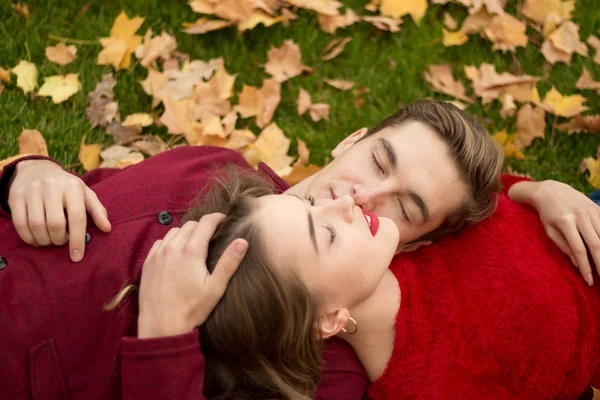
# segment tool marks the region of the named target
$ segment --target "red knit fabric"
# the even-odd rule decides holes
[[[399,282],[401,290],[401,305],[397,318],[395,347],[385,373],[370,386],[369,397],[375,399],[577,399],[594,380],[600,355],[600,292],[597,287],[589,288],[570,262],[548,238],[535,212],[518,205],[502,195],[496,212],[490,219],[413,254],[404,254],[394,259],[391,268]]]

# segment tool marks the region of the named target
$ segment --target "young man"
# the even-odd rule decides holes
[[[87,250],[87,256],[78,273],[92,273],[96,264],[141,263],[150,245],[164,236],[169,226],[176,226],[179,216],[210,176],[209,170],[218,163],[246,164],[238,154],[224,149],[192,147],[169,151],[126,170],[96,170],[79,179],[48,160],[22,159],[8,165],[0,176],[0,189],[5,199],[0,226],[3,241],[0,245],[0,282],[18,282],[19,264],[26,255],[21,240],[33,245],[62,245],[69,242],[70,258],[80,262]],[[333,152],[335,160],[316,175],[291,189],[263,164],[260,169],[272,178],[278,189],[302,196],[323,199],[349,194],[365,209],[392,218],[400,228],[399,250],[411,250],[447,233],[476,222],[491,214],[494,208],[493,194],[499,187],[498,179],[502,158],[483,128],[452,106],[436,102],[419,102],[407,107],[370,132],[361,129],[342,141]],[[198,398],[201,378],[194,375],[203,361],[197,345],[197,333],[169,331],[170,337],[155,339],[125,339],[120,350],[122,371],[135,379],[123,379],[122,394],[168,393],[175,398]],[[521,182],[510,188],[509,195],[535,205],[545,223],[548,232],[565,252],[572,248],[585,277],[589,272],[577,251],[582,244],[579,231],[592,250],[596,250],[600,229],[598,208],[585,197],[564,185],[550,182]],[[361,399],[368,381],[348,347],[334,341],[335,354],[326,351],[323,385],[316,398]],[[177,357],[156,357],[160,353],[186,357],[192,367],[178,372],[185,375],[175,382],[170,374]],[[65,254],[59,258],[34,258],[27,262],[52,265],[57,271],[70,265]],[[155,316],[155,326],[171,324],[173,316]],[[136,245],[136,254],[126,253],[121,243],[130,241]],[[85,212],[91,215],[96,227],[86,224]],[[67,336],[58,346],[67,351],[69,340]],[[192,383],[185,388],[178,387],[185,378]],[[561,205],[557,210],[547,205],[554,203]],[[149,352],[155,356],[140,362]],[[10,287],[2,293],[8,296]]]

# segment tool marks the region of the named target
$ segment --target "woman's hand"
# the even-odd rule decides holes
[[[209,242],[224,215],[220,214],[211,214],[203,217],[200,222],[190,221],[181,228],[174,228],[169,231],[163,240],[159,240],[153,245],[143,266],[140,288],[139,303],[138,338],[147,338],[171,336],[186,333],[203,324],[218,303],[225,291],[229,280],[236,271],[246,252],[248,245],[244,239],[236,239],[229,246],[219,260],[211,275],[206,266]]]
[[[104,232],[109,232],[111,228],[106,209],[101,203],[95,193],[85,185],[81,179],[65,171],[55,163],[45,160],[26,160],[17,164],[14,174],[9,185],[8,200],[14,226],[18,234],[25,243],[35,246],[63,245],[69,241],[70,257],[75,263],[83,259],[85,248],[85,239],[87,219],[86,212],[90,214],[97,227]]]
[[[579,269],[581,274],[589,285],[593,284],[592,272],[587,252],[588,248],[599,274],[600,272],[600,207],[583,194],[564,183],[549,180],[541,182],[519,182],[512,187],[509,192],[510,197],[517,201],[527,203],[537,210],[548,235],[571,260]]]

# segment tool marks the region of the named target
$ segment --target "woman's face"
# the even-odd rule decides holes
[[[369,297],[375,290],[384,275],[395,252],[399,237],[398,229],[390,219],[377,217],[373,214],[365,213],[354,202],[350,196],[344,196],[334,200],[320,200],[316,203],[290,195],[268,195],[255,200],[259,203],[256,222],[260,227],[265,239],[269,260],[283,275],[294,272],[307,287],[313,296],[317,296],[321,304],[333,306],[350,308]]]

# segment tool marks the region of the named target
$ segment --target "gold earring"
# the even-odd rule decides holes
[[[343,332],[349,334],[353,334],[357,333],[358,329],[358,325],[355,319],[349,316],[349,320],[350,320],[354,323],[355,327],[355,328],[352,332],[348,332],[343,326],[342,330]]]

